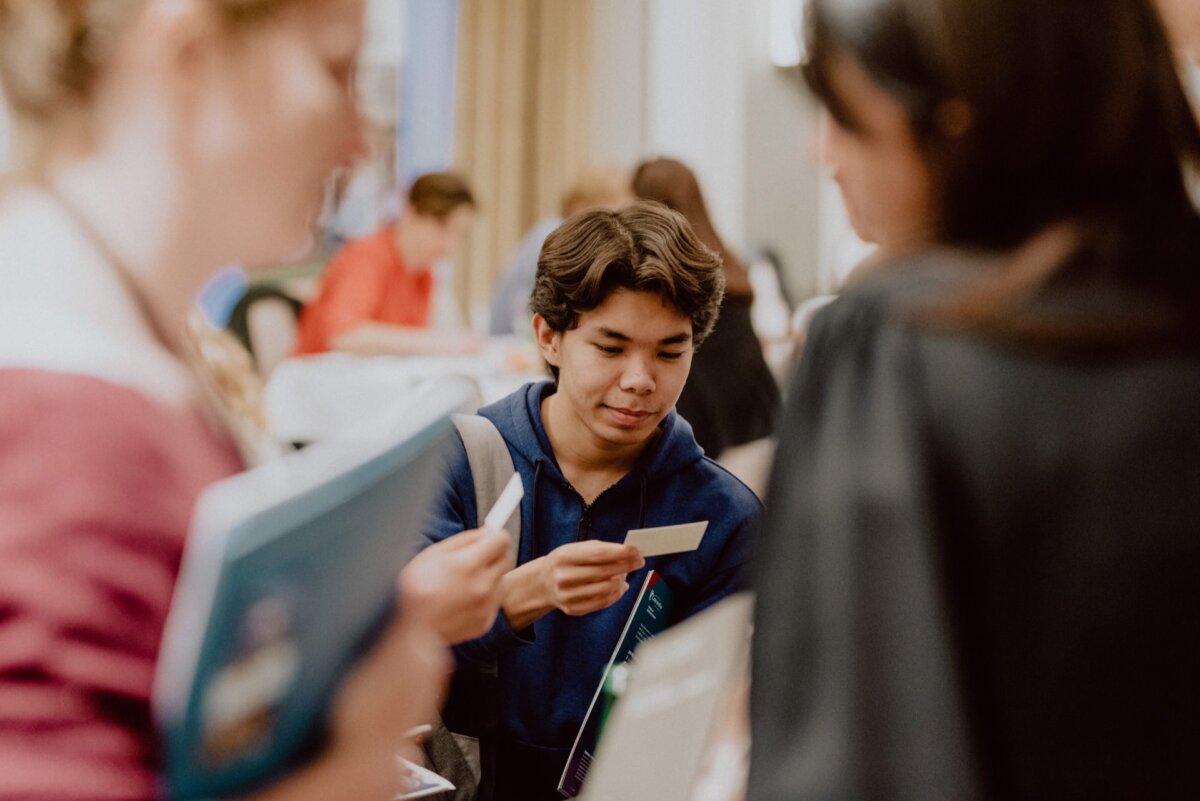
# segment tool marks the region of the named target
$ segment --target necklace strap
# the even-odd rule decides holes
[[[133,278],[132,272],[82,211],[47,181],[40,187],[60,208],[73,226],[83,237],[108,268],[118,279],[137,309],[139,314],[156,339],[173,353],[178,351],[179,343],[178,338],[169,336],[156,315],[146,294]]]

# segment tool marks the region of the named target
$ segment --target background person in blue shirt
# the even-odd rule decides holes
[[[498,660],[497,771],[483,779],[497,798],[558,799],[557,782],[597,684],[633,605],[647,569],[658,569],[672,591],[672,619],[685,618],[744,587],[744,572],[763,510],[757,498],[733,476],[703,455],[688,424],[672,410],[686,380],[694,351],[714,327],[724,289],[719,256],[698,241],[684,217],[658,204],[642,202],[618,211],[597,210],[574,217],[549,236],[540,255],[532,300],[536,340],[556,380],[531,384],[481,411],[502,433],[525,488],[518,565],[502,581],[502,609],[489,633],[458,648],[459,670],[444,717],[452,730],[469,729],[483,704],[471,662]],[[477,517],[472,476],[461,442],[453,453],[428,534],[435,541],[456,534]],[[630,529],[709,520],[703,543],[695,552],[644,559],[622,541]]]

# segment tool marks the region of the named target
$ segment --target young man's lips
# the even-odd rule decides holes
[[[607,409],[618,417],[630,421],[638,421],[650,417],[652,413],[646,410],[636,410],[619,407],[606,406]]]

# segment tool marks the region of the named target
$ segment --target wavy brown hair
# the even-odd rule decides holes
[[[553,331],[563,332],[577,327],[580,314],[596,309],[617,289],[657,293],[670,306],[691,319],[694,346],[699,346],[712,330],[717,318],[725,286],[720,257],[698,239],[685,217],[658,203],[639,201],[619,211],[593,210],[572,217],[548,236],[539,256],[531,303],[532,311],[544,318]]]

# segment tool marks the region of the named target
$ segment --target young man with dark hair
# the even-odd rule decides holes
[[[340,350],[366,354],[453,354],[478,350],[480,340],[467,332],[429,331],[435,287],[432,265],[453,255],[466,236],[474,218],[475,200],[465,180],[452,173],[429,173],[418,178],[410,189],[403,214],[393,223],[371,235],[347,242],[333,257],[323,275],[320,295],[301,311],[296,351],[298,355]]]
[[[594,691],[634,603],[636,592],[651,567],[661,573],[672,593],[672,620],[688,617],[739,589],[763,509],[754,494],[701,452],[687,423],[672,410],[687,377],[693,353],[715,324],[724,288],[719,257],[699,242],[682,216],[654,203],[637,203],[619,211],[596,210],[574,217],[549,236],[540,255],[532,300],[536,340],[556,379],[529,385],[479,412],[498,427],[524,483],[518,565],[502,579],[503,606],[490,633],[457,649],[460,668],[445,714],[450,728],[477,715],[486,701],[471,663],[498,664],[495,771],[484,779],[497,799],[556,799],[559,776]],[[470,527],[478,513],[466,451],[460,443],[452,455],[428,535],[435,542]],[[629,530],[708,520],[703,542],[695,552],[646,558],[622,542]]]

